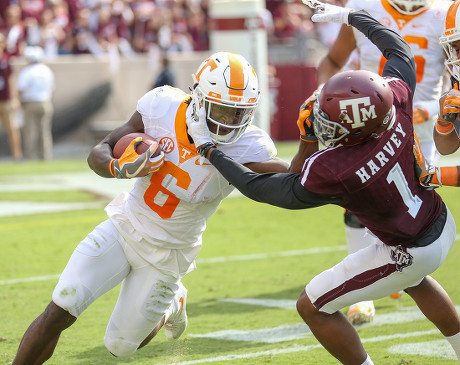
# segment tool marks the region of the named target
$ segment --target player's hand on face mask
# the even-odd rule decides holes
[[[460,111],[460,91],[458,90],[458,86],[459,85],[455,84],[453,89],[450,90],[445,96],[444,100],[442,104],[442,114],[459,113]]]
[[[319,90],[315,90],[315,92],[304,102],[300,108],[299,115],[297,122],[297,125],[299,129],[300,134],[300,138],[304,141],[311,142],[315,142],[318,140],[314,133],[313,126],[313,106],[319,94]]]
[[[194,141],[197,151],[202,157],[206,157],[206,155],[210,148],[215,147],[215,145],[211,138],[209,130],[207,125],[206,114],[206,109],[203,107],[201,107],[198,112],[198,119],[192,118],[188,123],[188,132]],[[203,164],[203,159],[200,157],[200,164]]]
[[[449,134],[453,131],[455,127],[460,130],[458,124],[459,124],[460,100],[460,92],[458,88],[457,84],[455,84],[454,88],[442,96],[440,100],[440,109],[436,126],[436,132],[440,135],[444,136]]]
[[[124,179],[145,176],[159,170],[163,164],[165,156],[162,150],[157,156],[153,156],[159,145],[152,145],[143,153],[139,155],[136,151],[136,148],[141,142],[143,138],[139,137],[132,140],[119,159],[113,159],[110,164],[110,171],[113,176],[120,179]]]
[[[304,4],[317,11],[311,18],[313,22],[332,22],[336,23],[349,25],[348,21],[348,17],[352,9],[329,4],[314,0],[301,0]]]

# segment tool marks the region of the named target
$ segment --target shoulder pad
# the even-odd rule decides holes
[[[185,99],[188,95],[179,89],[168,86],[164,86],[153,89],[140,98],[137,105],[137,110],[141,115],[145,116],[149,116],[151,118],[159,118],[165,115],[169,109],[172,103],[181,102]]]

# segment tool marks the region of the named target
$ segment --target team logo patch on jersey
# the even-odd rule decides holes
[[[391,258],[396,264],[396,270],[400,272],[406,267],[412,265],[413,260],[413,256],[408,253],[406,248],[402,246],[397,246],[391,252]]]
[[[164,137],[160,139],[159,144],[164,152],[165,153],[169,153],[173,151],[174,149],[174,142],[171,138],[167,137]]]

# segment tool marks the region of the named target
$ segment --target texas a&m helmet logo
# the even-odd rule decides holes
[[[342,100],[339,103],[340,109],[341,111],[340,118],[348,123],[350,123],[352,128],[359,128],[365,126],[366,121],[377,117],[375,109],[375,105],[371,104],[371,100],[370,97],[361,97],[361,98]],[[349,113],[349,109],[351,109],[351,113]]]

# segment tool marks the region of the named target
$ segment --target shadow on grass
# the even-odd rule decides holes
[[[210,299],[198,302],[189,302],[187,305],[187,312],[189,316],[196,317],[213,314],[240,314],[258,312],[265,310],[272,310],[277,308],[261,305],[253,305],[225,302],[220,301],[217,297],[214,299]],[[305,286],[295,286],[297,287],[288,288],[278,292],[271,292],[264,294],[257,295],[249,298],[263,302],[264,299],[271,300],[291,300],[295,303]],[[232,299],[240,299],[236,295]]]
[[[198,359],[205,357],[222,356],[227,352],[234,353],[240,350],[257,349],[268,345],[264,343],[251,343],[240,341],[231,341],[211,339],[195,338],[190,338],[186,336],[176,341],[155,341],[153,338],[152,342],[132,355],[124,358],[117,358],[111,355],[104,346],[97,346],[77,354],[72,355],[73,360],[82,365],[95,364],[100,365],[123,364],[135,363],[144,364],[169,364],[184,361]]]

